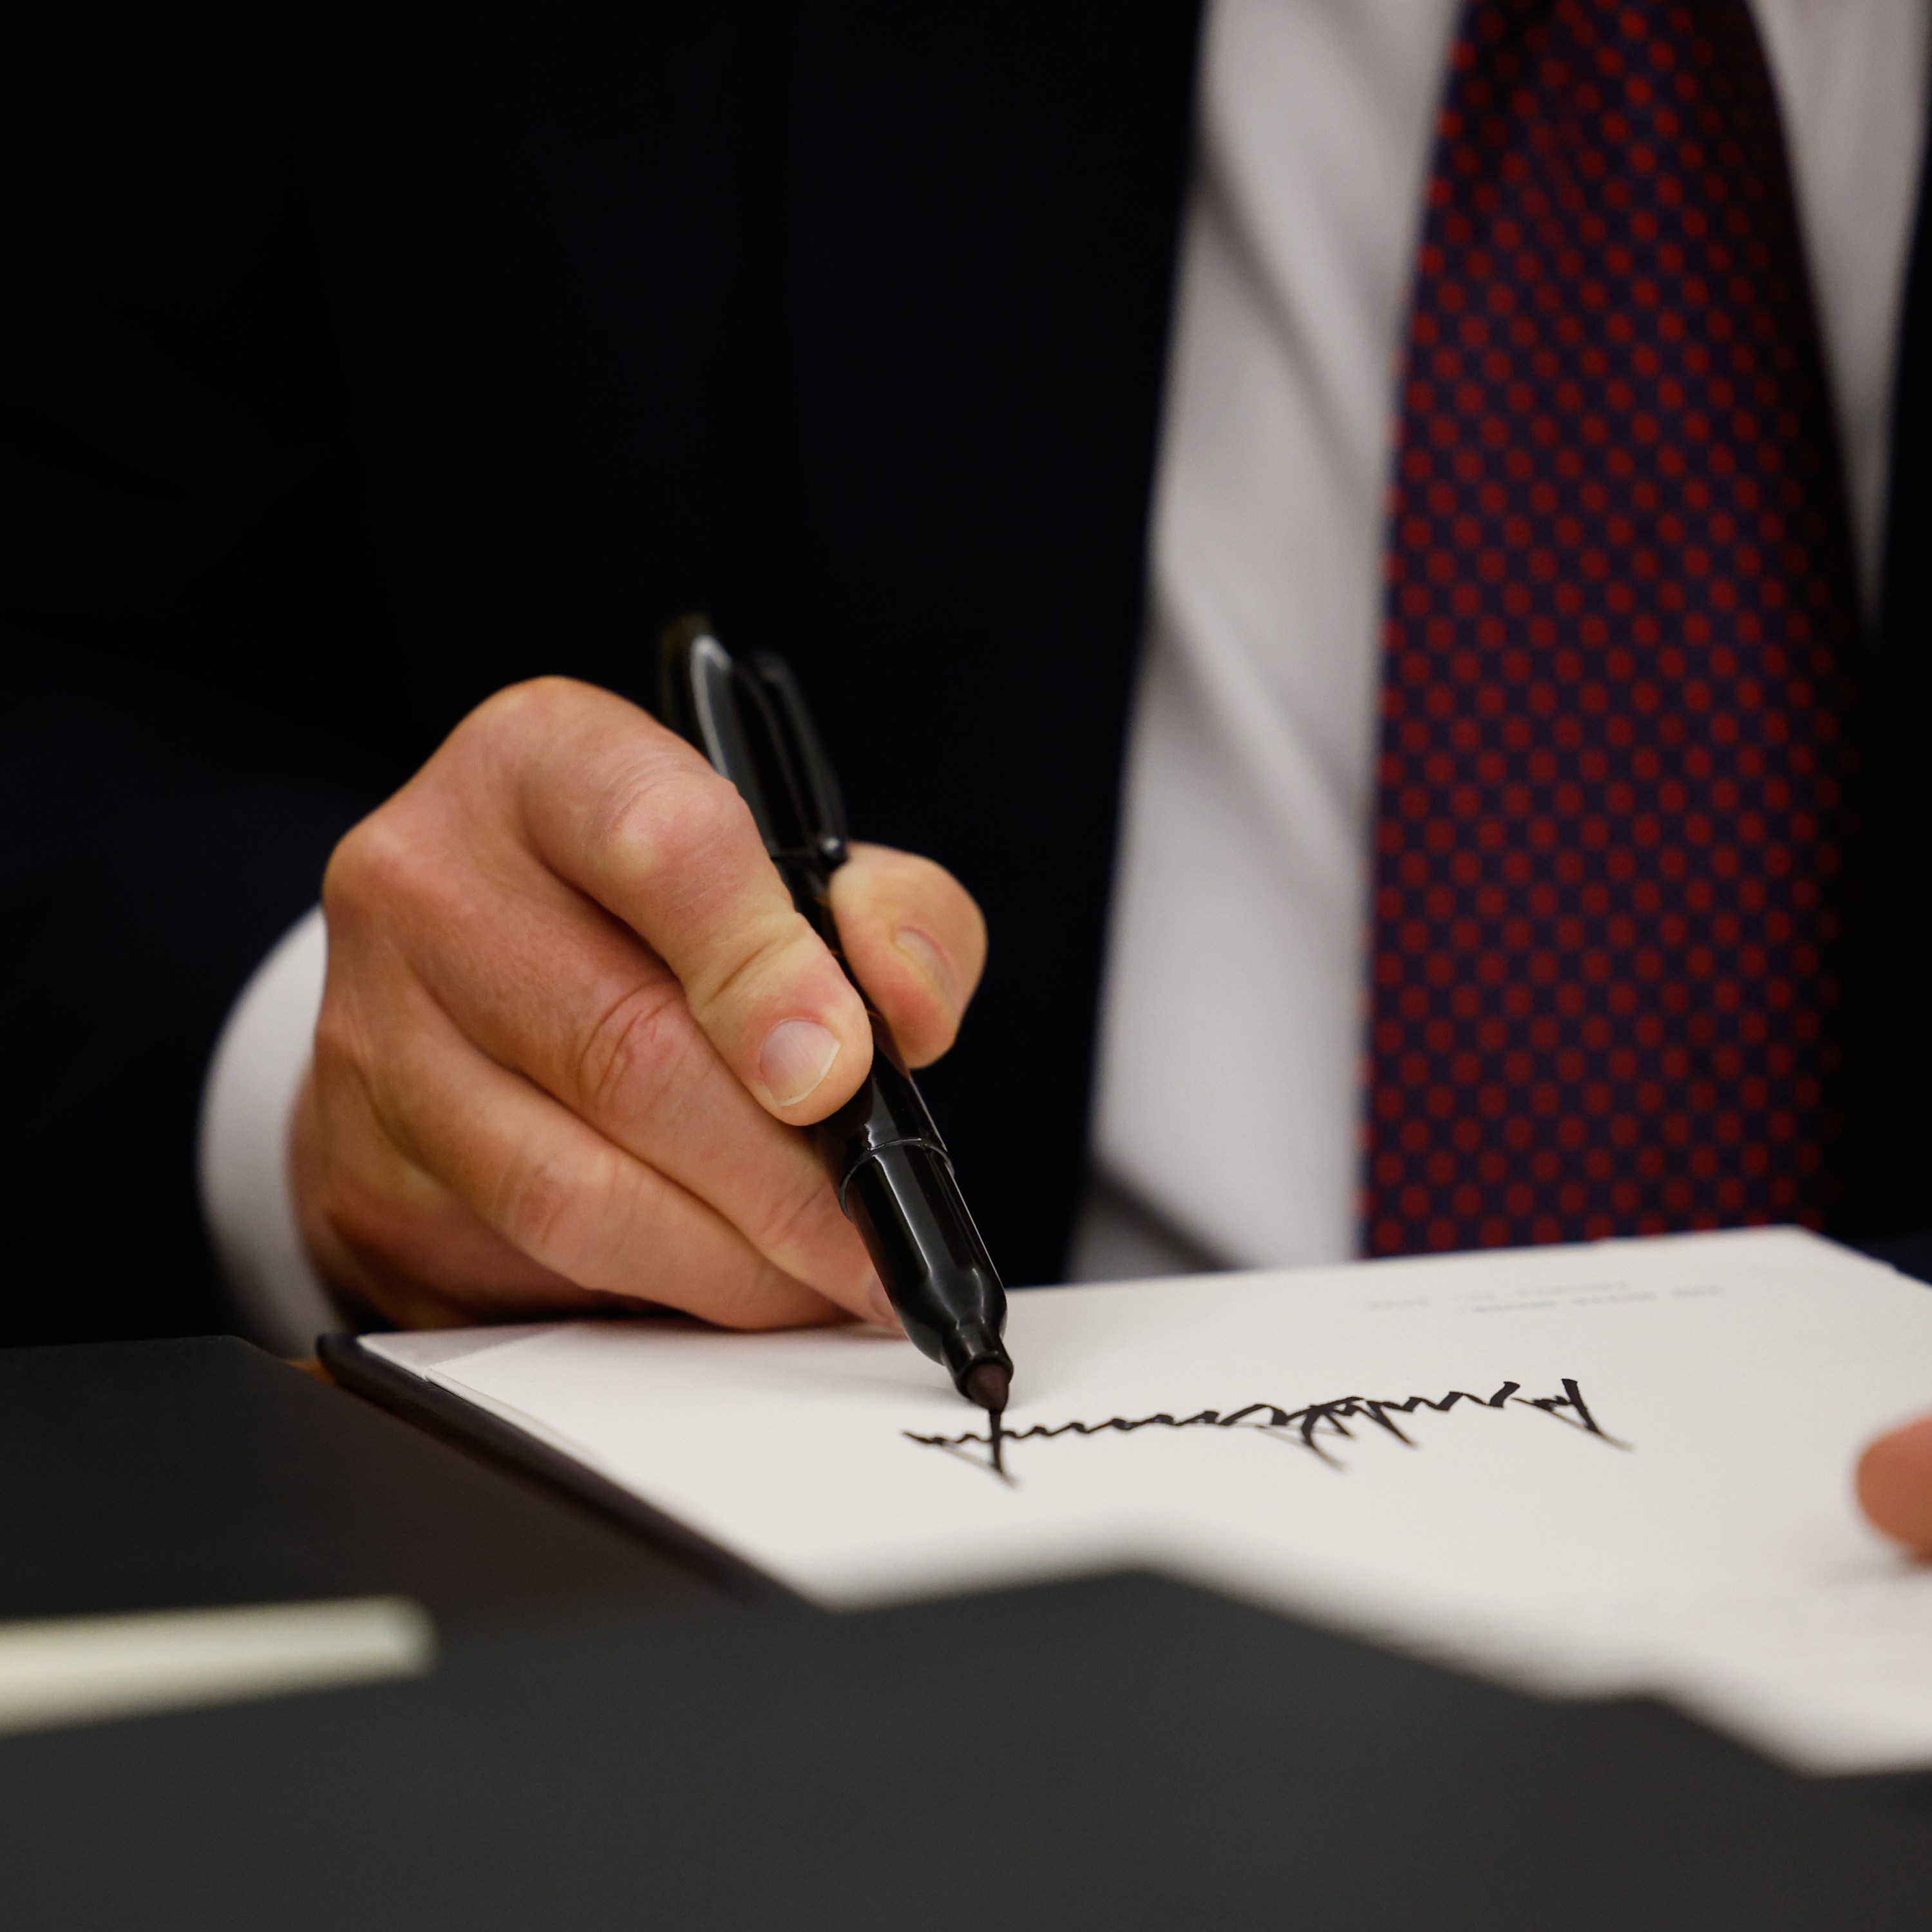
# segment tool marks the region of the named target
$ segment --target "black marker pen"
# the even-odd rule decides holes
[[[908,1336],[922,1352],[946,1367],[961,1393],[997,1417],[1006,1405],[1013,1366],[1000,1341],[1006,1316],[1004,1288],[961,1193],[946,1149],[882,1017],[866,1001],[874,1042],[872,1070],[851,1100],[810,1132]],[[847,859],[847,831],[840,793],[788,668],[770,655],[736,664],[700,616],[674,622],[660,638],[659,693],[661,721],[698,748],[743,796],[796,906],[848,971],[829,902],[830,874]]]

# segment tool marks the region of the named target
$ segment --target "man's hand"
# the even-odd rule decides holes
[[[549,678],[502,691],[466,718],[410,783],[341,842],[324,881],[329,964],[312,1067],[297,1111],[291,1162],[298,1216],[311,1255],[339,1292],[398,1324],[430,1326],[610,1307],[609,1296],[670,1306],[732,1327],[767,1328],[856,1315],[894,1320],[866,1253],[800,1126],[824,1118],[854,1092],[871,1063],[871,1034],[860,998],[790,902],[735,788],[644,712],[604,691]],[[912,1064],[925,1065],[949,1048],[984,962],[984,925],[970,896],[938,866],[880,848],[857,846],[833,880],[832,905],[845,952]]]
[[[1924,1556],[1932,1558],[1932,1417],[1907,1425],[1875,1441],[1862,1456],[1856,1473],[1856,1491],[1862,1508],[1876,1528]]]

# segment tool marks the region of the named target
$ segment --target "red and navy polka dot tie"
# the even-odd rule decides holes
[[[1856,593],[1842,477],[1774,94],[1745,0],[1472,0],[1456,45],[1428,200],[1407,358],[1392,512],[1376,860],[1366,1152],[1366,1246],[1379,1255],[1823,1217],[1834,1202],[1842,1108],[1841,989]]]

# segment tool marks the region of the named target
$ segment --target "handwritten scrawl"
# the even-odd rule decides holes
[[[1298,1442],[1332,1468],[1342,1467],[1318,1437],[1321,1432],[1352,1441],[1348,1421],[1365,1419],[1409,1448],[1418,1446],[1393,1418],[1424,1408],[1445,1414],[1461,1403],[1496,1411],[1514,1406],[1532,1408],[1619,1450],[1632,1447],[1608,1433],[1595,1419],[1576,1379],[1565,1377],[1561,1395],[1528,1398],[1520,1394],[1520,1384],[1508,1381],[1486,1399],[1457,1389],[1438,1399],[1416,1394],[1400,1400],[1352,1395],[1290,1409],[1270,1402],[1255,1402],[1228,1412],[1210,1408],[1180,1418],[1166,1412],[1140,1418],[1006,1428],[994,1417],[988,1432],[932,1436],[902,1432],[914,1444],[958,1452],[979,1444],[989,1451],[983,1466],[995,1474],[1006,1474],[1004,1451],[1010,1444],[1066,1437],[1132,1433],[1147,1428],[1232,1430],[1238,1427],[1282,1433],[1283,1439]]]

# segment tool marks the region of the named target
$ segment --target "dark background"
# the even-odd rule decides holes
[[[1192,87],[1195,0],[1121,0],[1105,21],[1058,0],[993,0],[967,13],[754,0],[666,7],[624,0],[14,0],[0,15],[0,1211],[8,1231],[0,1341],[189,1332],[226,1325],[192,1186],[199,1087],[220,1019],[255,962],[314,898],[332,840],[406,776],[476,700],[519,676],[563,671],[643,698],[656,631],[678,612],[708,608],[728,644],[791,656],[846,783],[856,832],[932,854],[980,898],[993,938],[988,976],[957,1052],[925,1082],[997,1261],[1015,1285],[1058,1278],[1082,1184],[1094,1016]],[[1932,1261],[1932,254],[1920,235],[1904,332],[1883,608],[1872,662],[1855,1202],[1840,1232],[1923,1267]]]
[[[957,21],[769,5],[314,4],[262,10],[230,0],[22,0],[0,26],[0,806],[16,830],[0,862],[8,926],[0,1201],[12,1232],[0,1332],[13,1340],[189,1330],[222,1324],[190,1186],[198,1083],[222,1014],[266,946],[312,901],[332,840],[417,765],[471,704],[514,678],[562,670],[643,698],[656,630],[682,610],[708,608],[733,646],[788,651],[822,718],[861,834],[932,853],[967,879],[1000,934],[1050,929],[1054,941],[1024,986],[998,945],[958,1072],[934,1078],[932,1098],[1010,1279],[1057,1274],[1083,1164],[1085,1084],[1191,76],[1192,5],[1130,7],[1100,37],[1069,16],[998,6]],[[1006,1094],[1026,1084],[1026,1148],[1016,1165]]]

